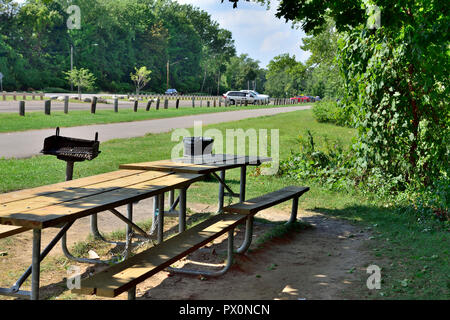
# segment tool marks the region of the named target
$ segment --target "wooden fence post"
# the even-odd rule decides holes
[[[164,101],[164,109],[168,109],[168,99],[167,97]]]
[[[195,98],[196,97],[192,96],[192,107],[195,108]]]
[[[180,100],[179,97],[176,101],[176,109],[179,109],[179,104]]]
[[[67,114],[68,114],[69,108],[69,96],[65,96],[64,99],[64,113]]]
[[[160,102],[160,98],[158,97],[156,101],[156,110],[159,110]]]
[[[152,99],[149,99],[147,103],[146,110],[147,111],[149,111],[151,107],[151,105],[153,101]]]
[[[114,101],[114,112],[117,113],[118,111],[118,98],[115,98]]]
[[[95,95],[92,99],[91,106],[91,114],[95,114],[96,112],[97,98]]]
[[[46,115],[50,115],[51,113],[51,100],[45,100],[44,109],[44,111]]]
[[[134,112],[137,112],[138,110],[138,99],[139,98],[135,99],[134,104]]]
[[[19,112],[20,116],[25,116],[25,101],[19,101]]]

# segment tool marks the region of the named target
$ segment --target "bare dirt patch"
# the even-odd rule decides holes
[[[361,227],[314,212],[300,211],[299,218],[311,224],[312,228],[290,232],[281,239],[273,239],[258,246],[256,240],[269,232],[275,225],[269,222],[286,221],[290,212],[271,208],[258,214],[256,218],[264,218],[264,222],[255,221],[254,240],[249,252],[243,255],[235,255],[235,262],[232,267],[225,275],[218,278],[209,278],[161,272],[137,286],[137,299],[233,300],[302,299],[358,299],[369,298],[373,294],[366,286],[366,267],[374,262],[366,244],[370,235]],[[42,263],[41,286],[41,298],[72,299],[102,299],[94,296],[79,296],[71,294],[66,287],[67,268],[70,264],[79,266],[85,271],[85,275],[101,270],[105,266],[95,265],[87,266],[71,262],[62,257],[62,252],[59,244]],[[0,257],[1,276],[0,285],[9,287],[30,264],[31,250],[31,231],[0,241],[0,249],[8,254]],[[218,270],[223,266],[226,255],[227,240],[225,235],[175,264],[175,267],[187,267],[191,269],[199,269]],[[85,240],[89,231],[89,218],[78,220],[68,233],[69,246],[75,242]],[[99,214],[100,231],[108,232],[125,227],[123,223],[111,214]],[[151,218],[151,200],[141,202],[135,207],[134,216],[137,221]],[[216,208],[201,204],[189,204],[189,208],[194,212],[199,213],[215,212]],[[58,230],[50,229],[43,232],[43,248]],[[234,246],[239,246],[243,241],[245,228],[241,227],[236,233]],[[166,228],[176,229],[175,219],[169,219]],[[28,281],[22,289],[29,289]],[[126,299],[126,293],[117,298]]]

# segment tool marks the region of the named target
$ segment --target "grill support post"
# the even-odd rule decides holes
[[[73,179],[74,162],[72,161],[66,161],[66,181],[69,181]]]

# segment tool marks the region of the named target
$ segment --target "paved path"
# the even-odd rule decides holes
[[[99,132],[99,141],[104,142],[112,139],[123,138],[129,138],[143,136],[148,133],[156,133],[167,132],[173,129],[180,128],[192,128],[194,125],[194,121],[203,121],[203,125],[234,121],[243,119],[274,115],[293,111],[310,109],[312,106],[296,106],[292,107],[288,107],[222,112],[170,118],[132,122],[108,124],[104,124],[66,128],[61,128],[60,134],[63,136],[75,137],[83,139],[94,139],[95,133]],[[43,146],[43,141],[47,137],[55,134],[55,129],[45,129],[41,130],[33,130],[22,132],[0,133],[0,158],[26,158],[39,154]]]

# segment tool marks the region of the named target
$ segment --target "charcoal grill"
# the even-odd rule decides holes
[[[95,140],[88,140],[66,137],[60,136],[60,128],[56,127],[56,135],[48,137],[44,141],[44,147],[41,153],[48,155],[54,155],[60,160],[66,161],[67,165],[66,172],[66,180],[71,180],[73,176],[73,168],[74,162],[81,162],[87,160],[91,161],[97,157],[101,151],[99,151],[98,131],[95,135]]]

